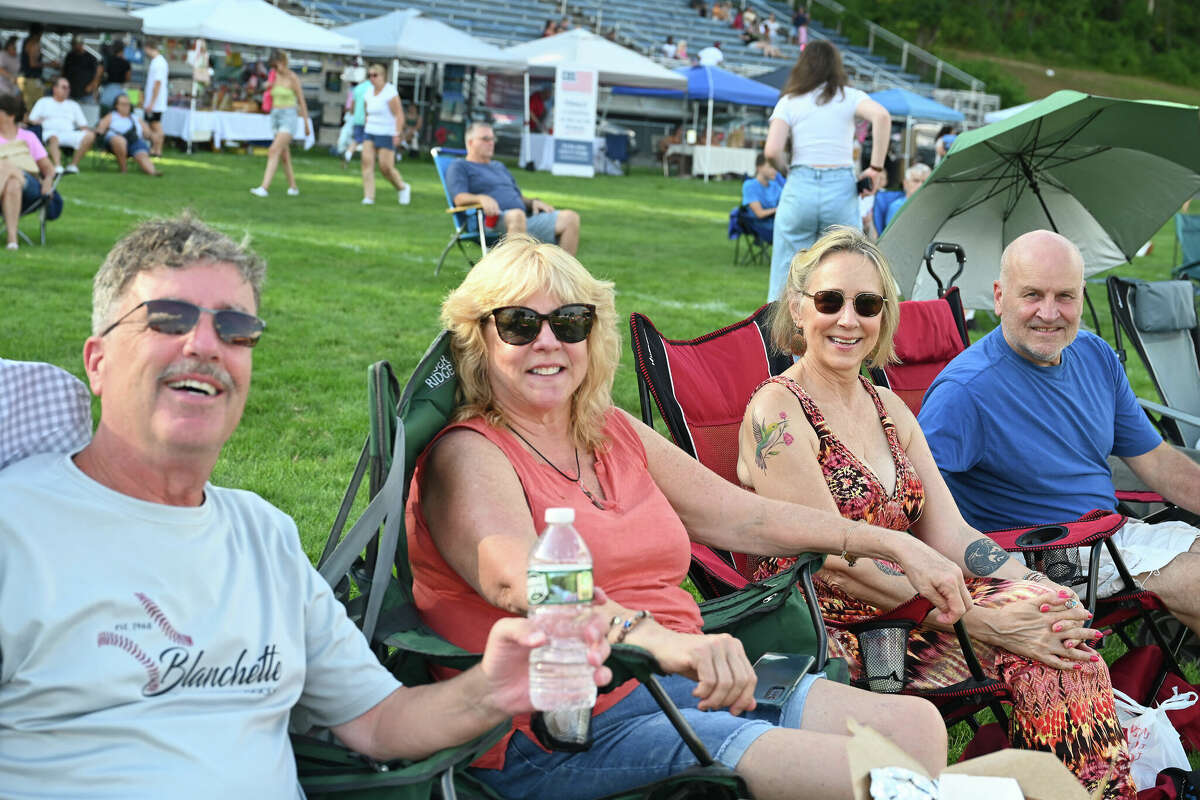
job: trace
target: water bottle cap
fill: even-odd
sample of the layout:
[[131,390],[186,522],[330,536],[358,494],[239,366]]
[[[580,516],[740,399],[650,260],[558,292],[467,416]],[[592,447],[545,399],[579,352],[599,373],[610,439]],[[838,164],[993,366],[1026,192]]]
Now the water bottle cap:
[[570,524],[574,522],[575,516],[575,510],[572,508],[547,508],[545,511],[545,524]]

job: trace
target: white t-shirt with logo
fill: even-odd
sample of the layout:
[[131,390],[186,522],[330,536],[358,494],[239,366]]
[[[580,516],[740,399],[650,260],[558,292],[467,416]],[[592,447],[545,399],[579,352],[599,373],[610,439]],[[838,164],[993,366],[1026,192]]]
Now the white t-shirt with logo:
[[861,90],[849,87],[835,94],[826,104],[816,104],[824,86],[803,95],[789,95],[781,97],[771,115],[770,120],[783,119],[791,129],[792,166],[805,165],[839,166],[853,164],[853,145],[855,122],[855,111],[859,103],[869,96]]
[[[165,112],[167,105],[168,83],[169,73],[167,59],[160,53],[149,62],[143,101],[146,105],[146,110],[152,113]],[[154,93],[154,86],[156,82],[162,82],[151,106],[151,98]]]
[[4,797],[205,797],[295,798],[302,796],[288,734],[289,714],[298,705],[315,724],[330,726],[349,721],[376,705],[400,684],[380,665],[302,550],[293,520],[253,493],[207,486],[201,507],[174,507],[141,501],[110,490],[83,474],[67,455],[36,455],[0,471],[0,789]]
[[364,132],[370,135],[396,135],[396,120],[389,106],[390,100],[398,97],[398,92],[392,84],[388,83],[376,94],[373,86],[367,90],[364,96],[366,118]]
[[87,120],[80,106],[75,100],[69,99],[58,101],[52,96],[43,96],[36,101],[28,116],[31,123],[42,125],[43,141],[51,136],[69,133],[81,128],[87,127]]

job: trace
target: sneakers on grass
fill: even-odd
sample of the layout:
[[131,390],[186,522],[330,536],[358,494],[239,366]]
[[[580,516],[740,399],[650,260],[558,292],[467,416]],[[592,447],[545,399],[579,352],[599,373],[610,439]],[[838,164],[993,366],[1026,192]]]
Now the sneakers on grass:
[[362,201],[363,206],[364,205],[372,205],[375,203],[374,199],[364,197]]
[[411,185],[407,184],[398,191],[398,201],[400,205],[409,205],[411,201]]
[[64,172],[67,174],[79,174],[80,170],[78,166],[79,165],[71,164],[64,167]]
[[297,196],[301,193],[297,187],[289,187],[287,191],[287,196]]
[[257,197],[263,198],[268,197],[269,194],[268,191],[260,186],[253,188],[249,190],[251,194]]

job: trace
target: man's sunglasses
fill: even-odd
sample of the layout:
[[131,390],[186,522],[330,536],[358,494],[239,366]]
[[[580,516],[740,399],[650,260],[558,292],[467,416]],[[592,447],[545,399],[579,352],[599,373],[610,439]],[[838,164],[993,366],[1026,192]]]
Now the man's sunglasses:
[[[839,290],[822,290],[814,293],[803,292],[804,295],[813,299],[816,310],[823,314],[836,314],[841,311],[845,303],[845,294]],[[856,314],[863,317],[876,317],[882,312],[885,302],[884,297],[878,294],[863,292],[854,296],[852,303]]]
[[159,299],[141,302],[105,329],[100,335],[105,336],[139,309],[146,307],[146,326],[153,331],[169,335],[183,335],[193,330],[197,324],[202,311],[213,315],[214,327],[219,338],[227,344],[254,348],[266,327],[266,322],[251,314],[231,309],[210,310],[185,301]]
[[544,315],[524,306],[507,306],[494,309],[480,320],[485,321],[489,315],[494,319],[499,339],[511,345],[527,345],[537,338],[543,321],[547,321],[552,332],[559,341],[568,344],[581,342],[589,336],[595,317],[595,306],[591,304],[566,304]]

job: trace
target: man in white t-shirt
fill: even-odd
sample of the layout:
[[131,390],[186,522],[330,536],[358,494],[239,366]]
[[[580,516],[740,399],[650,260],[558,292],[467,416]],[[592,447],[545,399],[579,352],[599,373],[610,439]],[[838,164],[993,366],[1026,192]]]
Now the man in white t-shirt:
[[150,142],[150,156],[155,157],[161,156],[165,136],[162,126],[162,118],[167,106],[169,71],[168,64],[160,49],[160,42],[156,39],[151,38],[144,41],[143,48],[149,60],[145,87],[143,92],[141,104],[148,130],[148,138]]
[[698,54],[699,64],[703,66],[718,66],[724,59],[720,41],[713,44],[700,50]]
[[[52,95],[39,98],[28,115],[28,122],[42,127],[42,140],[57,172],[78,173],[80,161],[92,145],[96,134],[87,126],[87,120],[79,104],[70,98],[70,85],[66,77],[60,77],[54,83]],[[74,148],[74,154],[71,163],[64,168],[62,164],[61,147]]]
[[[444,683],[404,688],[376,661],[365,640],[304,554],[292,519],[253,493],[216,487],[207,482],[223,445],[238,425],[250,386],[253,348],[265,326],[256,315],[266,266],[260,258],[187,214],[178,219],[146,221],[112,249],[94,280],[92,333],[83,346],[84,367],[102,412],[93,440],[75,453],[33,455],[0,470],[0,768],[4,797],[301,797],[288,731],[290,716],[331,730],[346,746],[376,759],[420,758],[483,733],[514,714],[529,712],[529,651],[546,640],[523,618],[506,618],[493,628],[480,664]],[[594,619],[588,633],[592,664],[606,655],[604,620]],[[596,668],[596,680],[609,681],[609,670]]]

